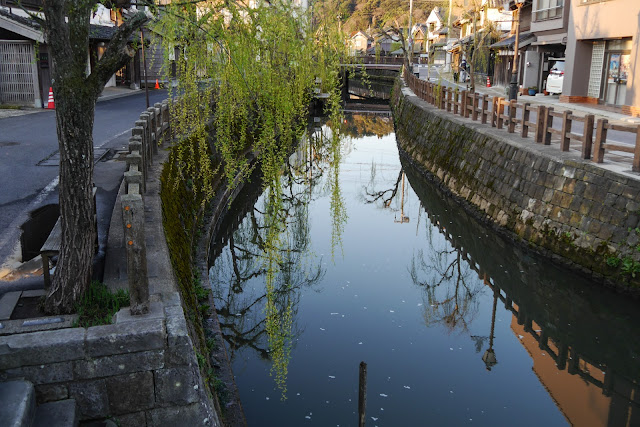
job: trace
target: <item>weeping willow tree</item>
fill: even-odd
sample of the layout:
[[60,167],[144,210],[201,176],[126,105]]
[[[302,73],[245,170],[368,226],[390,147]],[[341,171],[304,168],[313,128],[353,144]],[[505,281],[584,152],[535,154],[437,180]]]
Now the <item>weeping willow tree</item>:
[[[199,227],[210,203],[222,187],[233,188],[248,178],[258,163],[261,167],[265,202],[260,250],[256,257],[265,276],[265,326],[275,382],[284,394],[292,340],[293,310],[291,301],[284,304],[277,298],[285,289],[296,286],[285,266],[290,265],[291,252],[285,250],[291,231],[287,229],[289,210],[283,201],[285,174],[284,164],[295,144],[304,133],[310,100],[317,89],[328,95],[326,107],[336,123],[340,123],[339,65],[346,55],[343,40],[335,24],[316,16],[312,21],[306,10],[280,0],[268,2],[232,2],[212,1],[171,3],[162,8],[159,19],[150,26],[165,51],[164,66],[170,85],[173,130],[183,141],[175,145],[162,177],[163,189],[172,188],[163,197],[163,213],[168,244],[180,251],[172,250],[172,261],[176,270],[187,309],[197,315],[198,296],[194,289],[194,245]],[[339,161],[339,142],[330,145],[335,162]],[[202,336],[202,331],[195,325],[195,334]],[[344,205],[337,192],[336,200]]]

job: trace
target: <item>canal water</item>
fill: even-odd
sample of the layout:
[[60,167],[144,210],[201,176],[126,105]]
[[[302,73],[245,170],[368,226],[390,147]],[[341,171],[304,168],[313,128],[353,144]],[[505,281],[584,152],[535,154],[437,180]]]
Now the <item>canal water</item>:
[[[495,231],[473,219],[399,154],[389,113],[348,115],[342,129],[346,134],[339,158],[305,141],[283,169],[282,204],[279,209],[286,224],[279,234],[275,273],[267,255],[266,196],[257,177],[245,188],[222,225],[222,232],[211,245],[210,282],[245,413],[250,426],[353,426],[358,424],[358,368],[361,360],[367,364],[366,424],[370,426],[514,425],[525,426],[583,425],[638,425],[640,364],[638,340],[640,323],[636,302],[604,290],[496,235]],[[310,128],[311,141],[329,140],[330,127],[317,123]]]

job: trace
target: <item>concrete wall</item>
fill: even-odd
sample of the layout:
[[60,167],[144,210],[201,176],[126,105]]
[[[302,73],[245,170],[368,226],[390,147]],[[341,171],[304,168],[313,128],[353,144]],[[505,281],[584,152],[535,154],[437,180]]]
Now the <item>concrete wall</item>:
[[611,172],[580,159],[577,154],[562,152],[558,147],[536,144],[529,139],[523,139],[513,134],[509,135],[489,127],[434,108],[414,95],[409,89],[396,82],[392,98],[396,131],[399,147],[416,163],[435,176],[473,212],[496,225],[497,229],[583,271],[594,279],[637,294],[639,279],[621,271],[620,263],[624,260],[640,267],[640,254],[637,250],[640,239],[637,230],[640,218],[640,182],[637,176]]

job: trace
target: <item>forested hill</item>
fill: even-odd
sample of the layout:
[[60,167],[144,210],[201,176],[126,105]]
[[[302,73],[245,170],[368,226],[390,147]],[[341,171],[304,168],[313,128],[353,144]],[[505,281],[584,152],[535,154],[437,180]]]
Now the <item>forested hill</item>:
[[[409,0],[317,0],[313,2],[314,14],[331,18],[341,18],[344,32],[348,34],[358,30],[366,30],[370,28],[382,28],[388,26],[394,26],[407,27],[409,14]],[[444,10],[448,9],[449,0],[414,0],[413,7],[413,23],[425,22],[429,14],[434,7],[439,6]]]

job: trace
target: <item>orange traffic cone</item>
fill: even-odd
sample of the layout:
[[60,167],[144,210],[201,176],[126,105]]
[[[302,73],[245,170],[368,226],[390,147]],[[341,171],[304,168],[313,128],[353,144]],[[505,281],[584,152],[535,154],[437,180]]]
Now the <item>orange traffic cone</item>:
[[55,109],[55,106],[53,92],[52,87],[50,87],[48,99],[48,102],[47,109]]
[[491,87],[491,85],[489,76],[487,76],[486,87]]
[[160,89],[159,82],[157,78],[156,80],[155,89]]

